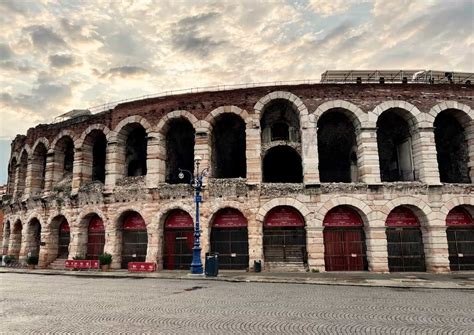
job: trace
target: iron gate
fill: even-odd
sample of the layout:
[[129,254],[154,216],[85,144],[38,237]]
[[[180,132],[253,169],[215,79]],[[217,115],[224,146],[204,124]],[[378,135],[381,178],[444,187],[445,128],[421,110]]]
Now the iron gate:
[[127,269],[129,262],[144,262],[146,258],[147,246],[147,239],[148,239],[146,230],[123,230],[123,241],[122,258],[121,267]]
[[449,252],[450,269],[453,271],[474,270],[474,228],[448,228],[447,231],[448,248]]
[[398,228],[386,228],[388,254],[388,264],[390,272],[426,272],[424,249],[421,230],[418,228]]
[[68,232],[59,232],[58,247],[58,257],[56,258],[63,259],[67,259],[68,257],[68,249],[70,241],[70,233]]
[[98,259],[99,255],[103,253],[104,249],[105,241],[105,232],[89,232],[88,237],[87,250],[87,254],[86,258],[90,260],[93,260]]
[[361,228],[325,228],[324,233],[325,259],[325,265],[326,271],[363,271],[368,269],[368,266],[366,256],[366,248],[363,229]]
[[176,230],[169,230],[165,231],[164,259],[163,262],[164,269],[173,270],[177,269],[184,270],[189,269],[192,261],[192,251],[194,240],[194,233],[192,228],[190,229]]
[[219,268],[222,269],[243,270],[248,268],[249,257],[248,248],[248,232],[247,228],[212,228],[211,233],[211,252],[219,252]]
[[306,263],[307,259],[306,254],[306,233],[304,227],[277,227],[273,228],[264,228],[264,257],[266,262],[297,262]]

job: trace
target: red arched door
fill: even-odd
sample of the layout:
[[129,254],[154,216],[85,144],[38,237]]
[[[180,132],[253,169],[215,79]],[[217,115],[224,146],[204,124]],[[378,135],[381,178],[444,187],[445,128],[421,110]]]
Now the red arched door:
[[241,212],[236,209],[230,208],[226,208],[220,210],[216,213],[212,224],[211,237],[211,252],[219,253],[219,268],[224,269],[244,270],[248,268],[249,259],[248,244],[248,237],[247,220]]
[[141,215],[137,213],[130,213],[125,217],[122,229],[122,258],[121,267],[127,269],[129,262],[144,262],[146,259],[147,245],[148,239],[147,234],[146,225]]
[[474,270],[474,221],[470,214],[465,209],[458,207],[451,210],[448,214],[446,219],[447,229],[447,235],[449,255],[450,267],[452,271]]
[[420,226],[418,219],[414,213],[408,208],[400,206],[391,211],[386,220],[386,230],[388,254],[388,264],[390,272],[422,272],[426,271],[425,263],[424,248]]
[[190,215],[186,212],[182,210],[173,210],[168,216],[165,222],[164,229],[164,250],[163,265],[164,269],[173,270],[177,269],[188,270],[192,261],[192,250],[194,242],[194,224]]
[[326,271],[362,271],[367,270],[367,265],[365,239],[363,228],[363,222],[359,215],[353,209],[343,206],[339,206],[329,211],[323,222],[324,230],[325,264]]
[[92,260],[98,259],[99,255],[103,253],[104,249],[105,241],[105,230],[103,222],[101,218],[95,215],[89,222],[88,232],[87,253],[86,259]]
[[67,259],[68,257],[69,250],[70,236],[70,228],[68,223],[66,219],[64,219],[59,228],[58,250],[58,259]]
[[265,262],[307,263],[306,250],[306,235],[304,219],[300,213],[292,207],[288,206],[279,206],[272,209],[265,218],[264,223],[264,237],[263,242]]

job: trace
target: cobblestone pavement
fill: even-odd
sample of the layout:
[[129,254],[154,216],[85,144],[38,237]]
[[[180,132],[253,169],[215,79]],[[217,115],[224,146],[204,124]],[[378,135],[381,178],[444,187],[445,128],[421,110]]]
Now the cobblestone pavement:
[[319,333],[336,334],[378,333],[409,334],[415,333],[440,334],[474,334],[474,291],[455,290],[402,289],[371,287],[353,287],[291,284],[237,283],[210,281],[178,280],[85,278],[1,273],[0,278],[0,332],[8,334],[15,333],[97,333],[228,334],[232,333],[275,334]]

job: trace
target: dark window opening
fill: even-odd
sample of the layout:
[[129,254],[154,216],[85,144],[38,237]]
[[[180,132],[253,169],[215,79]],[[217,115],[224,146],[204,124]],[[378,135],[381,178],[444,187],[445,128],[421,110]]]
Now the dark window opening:
[[105,135],[101,133],[101,134],[96,137],[93,147],[92,152],[93,156],[92,165],[92,181],[99,181],[105,184],[105,171],[106,155],[107,141]]
[[18,192],[23,192],[25,188],[27,172],[28,158],[26,151],[24,151],[21,156],[20,159],[19,171],[18,188]]
[[468,149],[464,127],[458,122],[454,116],[447,111],[439,114],[436,118],[434,123],[435,129],[435,138],[440,178],[441,182],[448,183],[470,183],[468,163],[469,158]]
[[34,174],[32,180],[32,191],[40,191],[44,189],[45,184],[46,164],[47,150],[44,144],[40,143],[36,148],[33,156]]
[[268,143],[272,141],[282,140],[286,140],[294,142],[300,142],[300,132],[299,134],[300,125],[298,113],[292,103],[283,99],[277,99],[269,103],[262,115],[261,121],[262,137],[262,143]]
[[41,226],[38,220],[39,219],[34,218],[30,223],[31,235],[31,243],[29,251],[33,255],[35,256],[39,256],[41,241]]
[[213,151],[213,176],[216,178],[246,178],[246,144],[245,123],[241,118],[233,114],[222,114],[215,123],[212,133]]
[[279,146],[269,149],[264,158],[263,163],[263,182],[284,183],[301,183],[303,180],[302,161],[300,155],[293,148],[286,146]]
[[391,111],[386,111],[380,116],[377,122],[377,137],[380,166],[381,180],[386,182],[403,181],[411,181],[415,180],[415,174],[413,166],[412,145],[411,137],[408,123],[402,117]]
[[8,183],[7,188],[8,188],[7,192],[8,194],[12,194],[14,192],[15,182],[15,173],[17,162],[18,161],[14,158],[13,158],[8,168]]
[[194,157],[194,148],[195,134],[193,126],[186,120],[182,119],[179,119],[170,121],[170,125],[166,135],[166,182],[171,184],[186,183],[190,181],[185,178],[181,179],[178,177],[179,169],[185,169],[192,172],[193,171]]
[[129,133],[126,144],[126,156],[127,176],[139,176],[146,175],[147,171],[147,135],[145,130],[142,126],[134,129]]
[[356,142],[355,129],[348,117],[341,113],[326,113],[318,120],[318,143],[319,165],[320,178],[321,182],[353,182],[357,181],[357,155],[354,149]]
[[73,172],[74,154],[74,145],[72,140],[68,139],[65,144],[64,151],[64,166],[63,164],[64,170],[64,174],[72,173]]

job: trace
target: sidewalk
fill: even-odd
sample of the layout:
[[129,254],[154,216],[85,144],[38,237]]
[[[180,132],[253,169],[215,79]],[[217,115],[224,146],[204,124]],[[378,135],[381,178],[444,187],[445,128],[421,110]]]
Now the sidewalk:
[[474,290],[474,272],[464,272],[444,274],[418,273],[411,273],[383,274],[364,272],[342,272],[320,273],[297,273],[265,272],[258,273],[239,271],[220,271],[218,277],[210,277],[190,275],[188,271],[162,271],[150,273],[131,273],[124,270],[112,270],[108,272],[92,271],[52,270],[39,270],[15,269],[1,267],[0,273],[16,273],[36,275],[56,275],[98,278],[137,278],[191,280],[212,280],[232,282],[271,283],[283,283],[350,286],[379,287],[406,288],[443,289],[453,289]]

